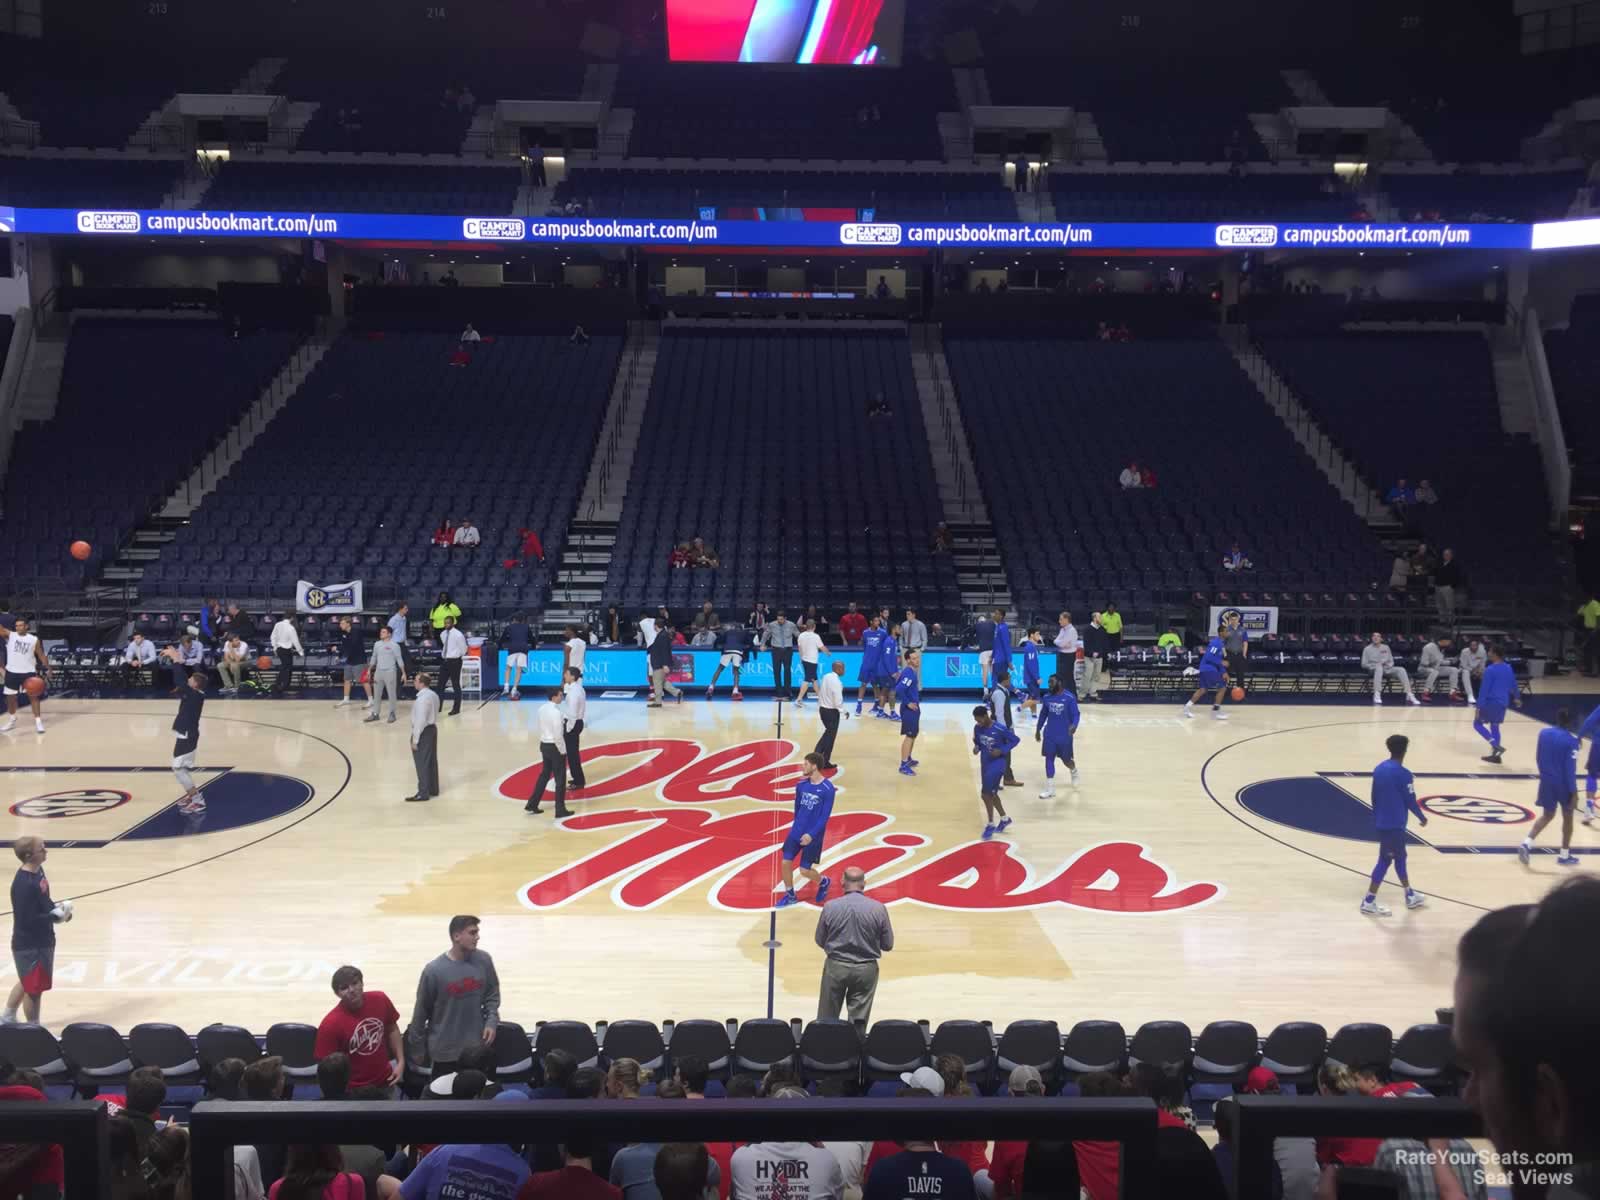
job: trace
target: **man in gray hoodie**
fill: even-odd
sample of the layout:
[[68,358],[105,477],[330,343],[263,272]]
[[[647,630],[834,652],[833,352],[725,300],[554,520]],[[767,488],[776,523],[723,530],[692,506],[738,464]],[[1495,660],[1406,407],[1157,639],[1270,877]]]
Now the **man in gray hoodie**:
[[380,628],[378,641],[374,643],[368,661],[371,684],[371,701],[367,723],[379,721],[379,712],[386,690],[389,704],[388,722],[396,722],[397,700],[399,689],[405,681],[403,647],[394,640],[392,628],[386,625]]
[[1408,672],[1395,664],[1392,650],[1383,641],[1381,633],[1374,632],[1369,643],[1362,652],[1361,665],[1364,670],[1372,673],[1373,683],[1373,705],[1383,704],[1381,693],[1386,676],[1395,678],[1403,688],[1407,701],[1413,705],[1421,704],[1413,692]]
[[479,919],[473,915],[456,915],[449,921],[450,949],[427,964],[421,975],[408,1037],[413,1040],[411,1054],[425,1047],[434,1078],[455,1072],[464,1052],[475,1045],[492,1046],[499,1020],[500,986],[491,956],[478,949]]

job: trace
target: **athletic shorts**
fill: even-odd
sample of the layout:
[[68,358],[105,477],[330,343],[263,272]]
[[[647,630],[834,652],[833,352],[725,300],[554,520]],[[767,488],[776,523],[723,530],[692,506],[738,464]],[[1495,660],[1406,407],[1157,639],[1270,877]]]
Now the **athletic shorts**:
[[1058,758],[1067,761],[1074,761],[1074,743],[1072,737],[1068,736],[1064,738],[1053,738],[1044,740],[1042,747],[1042,754],[1045,759]]
[[348,683],[357,683],[361,681],[366,669],[365,664],[344,664],[343,669],[343,680]]
[[892,689],[898,678],[898,671],[886,674],[879,674],[875,680],[875,686],[881,687],[887,689]]
[[17,976],[25,995],[37,996],[53,988],[53,964],[55,947],[13,949],[14,964]]
[[1042,699],[1042,686],[1039,680],[1024,681],[1024,688],[1029,698],[1035,701]]
[[1506,716],[1506,708],[1502,705],[1478,705],[1478,718],[1483,724],[1498,725],[1503,723]]
[[1216,690],[1224,687],[1224,676],[1222,672],[1214,669],[1201,668],[1198,675],[1198,688],[1205,690]]
[[903,706],[900,711],[901,720],[900,731],[903,736],[917,737],[920,729],[920,709],[913,710]]
[[508,653],[506,661],[506,667],[512,670],[521,671],[526,668],[528,660],[528,654],[519,652],[517,653]]
[[802,847],[797,836],[791,835],[782,848],[782,858],[786,861],[792,861],[798,858],[801,866],[807,868],[814,868],[820,860],[823,848],[824,837],[816,837],[808,844]]
[[801,661],[803,681],[815,683],[818,677],[818,662]]
[[741,668],[745,657],[741,651],[726,651],[721,654],[720,661],[720,665],[736,668]]
[[986,669],[991,665],[993,655],[991,650],[986,650],[979,653],[979,658],[980,666]]
[[1406,858],[1407,846],[1407,835],[1405,830],[1378,830],[1377,836],[1381,853],[1398,861],[1402,861]]
[[[1006,767],[1005,760],[986,760],[983,770],[980,791],[984,793],[997,793],[1002,790]],[[989,761],[994,763],[993,768],[988,765]]]
[[37,672],[15,673],[8,670],[4,672],[4,695],[18,695],[23,689],[27,680],[37,676]]
[[192,769],[196,766],[197,750],[197,745],[193,739],[183,739],[175,742],[173,752],[172,769],[177,770],[181,768]]
[[1554,782],[1540,779],[1537,802],[1539,807],[1546,812],[1552,812],[1559,807],[1568,807],[1572,804],[1573,794],[1564,782]]

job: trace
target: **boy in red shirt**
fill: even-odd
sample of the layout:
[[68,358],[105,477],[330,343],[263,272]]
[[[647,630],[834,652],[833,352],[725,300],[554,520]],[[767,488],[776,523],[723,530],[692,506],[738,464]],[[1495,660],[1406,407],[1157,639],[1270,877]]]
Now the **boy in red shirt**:
[[384,992],[365,990],[362,972],[354,966],[346,965],[335,970],[331,987],[340,1001],[322,1020],[317,1031],[314,1053],[319,1060],[334,1052],[344,1052],[350,1059],[350,1092],[365,1087],[387,1088],[393,1093],[404,1075],[405,1065],[403,1038],[398,1024],[399,1014]]

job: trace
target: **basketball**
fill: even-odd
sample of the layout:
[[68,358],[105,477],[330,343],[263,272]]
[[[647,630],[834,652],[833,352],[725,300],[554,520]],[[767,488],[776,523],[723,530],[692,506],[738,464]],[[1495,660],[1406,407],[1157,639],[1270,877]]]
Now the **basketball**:
[[92,548],[89,542],[82,540],[76,540],[70,544],[70,552],[72,557],[80,561],[86,561],[90,556]]
[[38,698],[46,692],[46,684],[44,678],[37,676],[32,676],[24,683],[24,689],[31,698]]
[[1230,692],[1230,699],[1235,702],[1242,702],[1245,698],[1245,690],[1239,686],[1234,686]]
[[269,670],[274,663],[270,657],[264,655],[257,658],[256,664],[259,670],[264,671]]

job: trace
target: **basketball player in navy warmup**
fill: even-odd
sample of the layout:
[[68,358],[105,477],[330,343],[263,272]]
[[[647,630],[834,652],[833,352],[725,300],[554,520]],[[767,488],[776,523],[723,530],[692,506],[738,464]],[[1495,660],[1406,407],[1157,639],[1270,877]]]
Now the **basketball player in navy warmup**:
[[895,681],[893,695],[900,706],[901,732],[902,736],[900,773],[909,776],[914,776],[917,762],[911,755],[920,729],[920,694],[918,676],[919,651],[911,650],[906,653],[906,662]]
[[832,882],[816,869],[823,850],[826,828],[836,796],[835,785],[822,774],[827,761],[821,755],[814,752],[806,756],[807,774],[796,786],[794,819],[781,851],[785,893],[777,902],[776,907],[787,907],[798,902],[794,881],[796,858],[800,861],[799,871],[817,885],[816,902],[822,904]]
[[1074,735],[1080,721],[1080,709],[1076,697],[1064,687],[1061,675],[1057,674],[1050,677],[1050,691],[1043,701],[1035,734],[1036,742],[1042,742],[1047,782],[1038,798],[1047,799],[1054,797],[1054,763],[1059,758],[1070,771],[1071,782],[1075,785],[1079,782],[1080,775],[1075,763],[1074,748]]
[[1392,863],[1397,877],[1405,890],[1406,907],[1414,909],[1422,907],[1426,897],[1412,889],[1409,881],[1406,857],[1406,826],[1408,815],[1415,814],[1421,826],[1426,826],[1427,819],[1416,799],[1413,774],[1402,765],[1410,740],[1402,735],[1392,735],[1385,741],[1391,757],[1374,770],[1371,788],[1371,805],[1379,847],[1379,856],[1360,910],[1363,914],[1381,917],[1392,916],[1390,908],[1378,903],[1376,895]]
[[980,795],[986,814],[986,823],[981,836],[985,841],[1004,831],[1013,823],[1006,813],[1000,796],[1008,766],[1010,751],[1021,741],[1010,728],[997,722],[988,707],[980,705],[974,708],[973,753],[980,757],[981,784]]
[[1212,707],[1213,719],[1226,720],[1227,716],[1220,708],[1222,695],[1228,681],[1225,644],[1226,624],[1220,624],[1210,640],[1199,664],[1198,687],[1184,707],[1184,715],[1188,718],[1194,718],[1193,704],[1208,691],[1213,692]]

